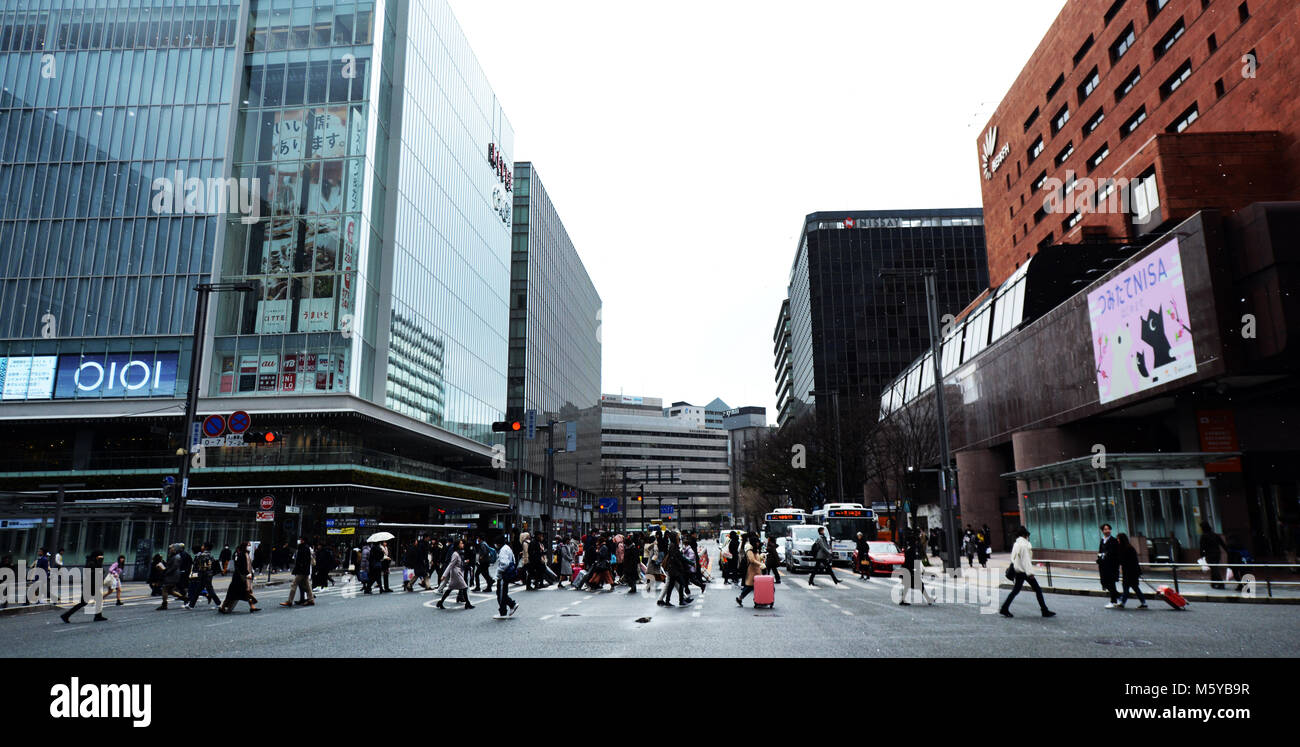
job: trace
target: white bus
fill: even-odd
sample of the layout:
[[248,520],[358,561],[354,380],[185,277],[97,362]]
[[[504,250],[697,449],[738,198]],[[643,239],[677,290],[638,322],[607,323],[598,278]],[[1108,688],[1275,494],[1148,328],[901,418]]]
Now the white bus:
[[876,540],[878,526],[875,512],[859,503],[829,503],[810,513],[808,523],[824,525],[827,529],[832,548],[834,562],[852,564],[856,545],[857,534],[861,532],[866,541]]
[[784,538],[788,533],[789,527],[808,523],[808,514],[801,508],[778,508],[765,514],[762,529],[762,535],[765,542],[768,537]]

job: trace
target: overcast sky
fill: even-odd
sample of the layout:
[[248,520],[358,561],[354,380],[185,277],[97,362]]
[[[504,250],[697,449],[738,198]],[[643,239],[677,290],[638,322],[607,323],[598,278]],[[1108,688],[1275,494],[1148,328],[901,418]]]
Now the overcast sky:
[[533,161],[603,300],[603,391],[705,404],[718,395],[732,406],[763,405],[776,420],[772,339],[804,215],[817,211],[981,206],[976,138],[1066,0],[707,0],[643,2],[620,0],[449,0],[515,130],[515,159]]

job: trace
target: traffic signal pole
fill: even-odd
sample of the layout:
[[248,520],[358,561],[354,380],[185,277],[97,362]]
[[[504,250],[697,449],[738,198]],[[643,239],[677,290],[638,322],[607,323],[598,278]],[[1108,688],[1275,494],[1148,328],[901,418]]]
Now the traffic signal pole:
[[178,492],[175,502],[170,530],[170,543],[181,542],[185,503],[188,497],[189,477],[194,449],[193,442],[193,432],[201,373],[205,329],[212,284],[200,283],[195,288],[198,293],[194,323],[189,382],[182,426],[182,447],[177,451],[180,459],[179,467]]

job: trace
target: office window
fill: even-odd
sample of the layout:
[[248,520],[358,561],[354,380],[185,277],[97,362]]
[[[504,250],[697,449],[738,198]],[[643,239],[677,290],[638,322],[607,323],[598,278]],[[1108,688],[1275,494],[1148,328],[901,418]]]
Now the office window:
[[1129,23],[1126,27],[1119,35],[1117,39],[1110,47],[1110,58],[1113,64],[1123,57],[1136,41],[1136,37],[1133,24]]
[[1082,219],[1082,214],[1080,211],[1076,211],[1062,223],[1062,229],[1063,233],[1067,232],[1079,223]]
[[1137,68],[1118,86],[1115,92],[1115,97],[1116,101],[1122,100],[1141,80],[1140,68]]
[[1212,54],[1217,51],[1218,46],[1216,33],[1211,33],[1207,39],[1207,43],[1210,53]]
[[1244,23],[1250,18],[1250,13],[1247,2],[1242,2],[1238,8],[1239,18],[1242,23]]
[[1166,99],[1184,83],[1190,77],[1192,70],[1192,66],[1189,58],[1161,86],[1160,91],[1162,100]]
[[1053,119],[1051,130],[1053,135],[1057,135],[1069,120],[1070,116],[1068,104],[1059,111]]
[[1156,44],[1154,50],[1155,59],[1159,59],[1170,50],[1176,42],[1185,32],[1185,22],[1181,17],[1175,24]]
[[1039,224],[1046,216],[1046,207],[1041,207],[1034,213],[1033,217],[1035,225]]
[[1088,159],[1088,166],[1090,172],[1102,163],[1109,154],[1108,144],[1104,144],[1101,148]]
[[1221,77],[1220,79],[1216,80],[1215,86],[1216,94],[1217,98],[1222,98],[1226,94],[1226,90],[1224,81]]
[[1043,171],[1034,181],[1032,184],[1032,190],[1035,191],[1042,189],[1047,177],[1047,172]]
[[1125,138],[1132,134],[1145,120],[1147,116],[1144,105],[1131,117],[1120,128],[1122,138]]
[[1041,250],[1049,247],[1053,245],[1054,241],[1054,234],[1048,233],[1037,245],[1037,249]]
[[1169,0],[1147,0],[1147,3],[1149,18],[1153,18],[1168,5]]
[[1099,71],[1097,67],[1094,67],[1085,78],[1083,83],[1081,83],[1077,90],[1078,94],[1078,101],[1081,103],[1087,99],[1096,89],[1099,85],[1100,81]]
[[1095,41],[1094,37],[1091,33],[1076,52],[1073,58],[1073,64],[1077,67],[1079,63],[1092,47]]
[[1171,133],[1181,133],[1189,126],[1199,118],[1198,104],[1193,103],[1191,107],[1182,113],[1170,126],[1167,131]]
[[1039,115],[1040,111],[1038,107],[1035,107],[1033,111],[1024,123],[1024,131],[1027,132],[1037,119]]
[[1049,102],[1059,90],[1062,85],[1064,84],[1065,80],[1064,74],[1061,74],[1052,85],[1047,92],[1046,97]]
[[1089,119],[1085,122],[1083,129],[1085,136],[1090,135],[1104,120],[1104,110],[1100,109]]
[[1074,153],[1074,147],[1072,141],[1065,146],[1065,148],[1055,157],[1055,164],[1059,167]]
[[1104,25],[1108,25],[1125,5],[1126,0],[1115,0],[1106,12],[1104,16]]
[[1027,152],[1029,162],[1033,162],[1044,150],[1044,144],[1041,134],[1030,147]]
[[1133,222],[1139,224],[1148,222],[1152,212],[1160,207],[1157,183],[1154,168],[1150,168],[1130,184],[1130,202],[1134,215]]

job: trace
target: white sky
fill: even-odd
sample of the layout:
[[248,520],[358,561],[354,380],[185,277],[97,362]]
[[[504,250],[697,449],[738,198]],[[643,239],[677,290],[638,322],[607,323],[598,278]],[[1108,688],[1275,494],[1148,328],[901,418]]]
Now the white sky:
[[672,0],[639,3],[626,0],[449,0],[516,132],[514,159],[533,161],[603,300],[603,391],[705,404],[718,395],[732,406],[766,406],[770,422],[776,417],[771,338],[805,214],[817,211],[981,206],[976,139],[1066,0]]

